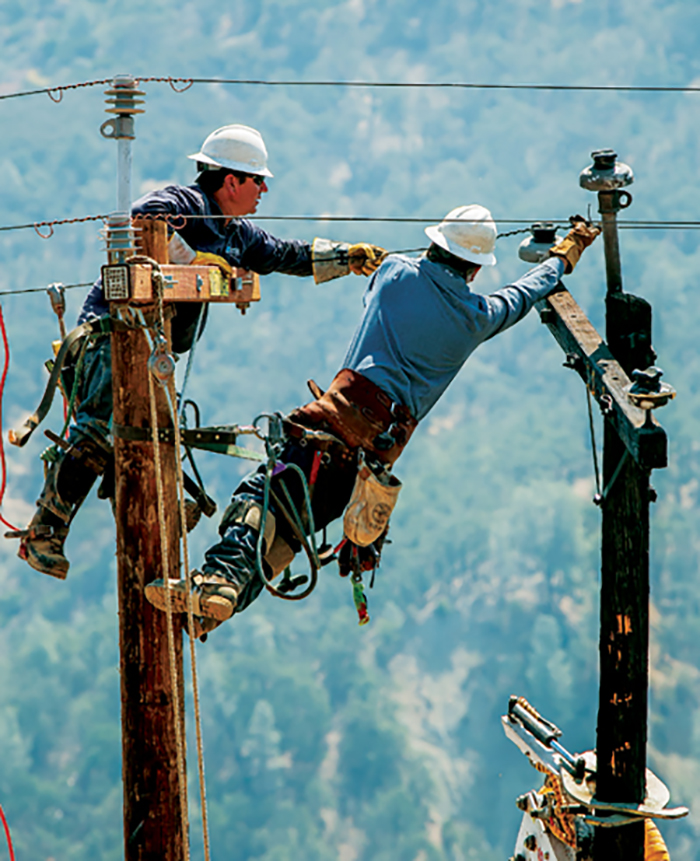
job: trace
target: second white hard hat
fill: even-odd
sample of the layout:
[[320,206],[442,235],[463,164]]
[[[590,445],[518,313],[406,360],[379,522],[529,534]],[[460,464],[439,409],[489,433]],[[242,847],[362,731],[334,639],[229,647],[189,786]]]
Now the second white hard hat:
[[254,175],[273,177],[267,166],[268,154],[261,134],[256,130],[247,126],[234,124],[219,128],[206,137],[199,152],[187,157],[212,168],[219,167]]
[[425,228],[425,232],[431,241],[457,257],[481,265],[493,265],[497,262],[494,252],[497,235],[497,229],[489,210],[477,204],[456,207],[448,213],[440,224]]

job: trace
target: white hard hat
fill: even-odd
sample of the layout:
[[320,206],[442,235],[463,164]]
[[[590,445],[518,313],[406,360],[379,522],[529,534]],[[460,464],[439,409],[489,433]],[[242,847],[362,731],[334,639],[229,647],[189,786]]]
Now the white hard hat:
[[456,207],[447,214],[441,224],[425,228],[425,232],[431,241],[457,257],[481,265],[494,265],[496,261],[494,251],[497,234],[497,229],[489,210],[477,204]]
[[187,157],[212,168],[219,167],[254,175],[273,177],[267,166],[267,151],[261,134],[256,130],[247,126],[234,124],[221,127],[210,134],[205,140],[199,152]]

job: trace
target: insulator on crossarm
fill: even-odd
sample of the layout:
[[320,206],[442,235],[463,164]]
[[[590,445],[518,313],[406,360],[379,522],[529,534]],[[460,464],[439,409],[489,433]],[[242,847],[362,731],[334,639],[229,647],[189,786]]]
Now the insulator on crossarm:
[[136,81],[132,76],[126,75],[121,75],[114,78],[112,88],[105,91],[105,95],[111,97],[105,100],[107,104],[112,106],[105,109],[109,113],[123,115],[130,115],[138,113],[144,113],[144,110],[135,106],[143,104],[145,100],[137,97],[145,96],[145,92],[141,91],[136,88]]
[[531,235],[520,244],[518,251],[519,258],[527,262],[538,264],[548,258],[550,249],[561,240],[556,234],[557,228],[552,222],[537,222],[532,225],[530,229]]
[[118,212],[109,214],[105,234],[107,249],[108,263],[112,265],[125,262],[130,257],[134,256],[136,250],[134,232],[129,214],[124,212]]

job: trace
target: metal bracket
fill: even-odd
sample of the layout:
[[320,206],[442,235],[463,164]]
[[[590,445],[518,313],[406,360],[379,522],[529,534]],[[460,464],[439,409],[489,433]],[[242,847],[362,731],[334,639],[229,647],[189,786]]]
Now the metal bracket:
[[[241,434],[252,433],[252,429],[233,425],[202,428],[183,429],[179,432],[182,444],[189,447],[261,462],[267,460],[263,454],[236,444],[237,437]],[[112,433],[115,438],[134,442],[152,442],[152,432],[150,428],[125,426],[114,423],[112,427]],[[161,428],[157,429],[159,442],[171,445],[175,443],[175,433],[173,427]]]
[[628,450],[626,448],[610,480],[601,493],[596,493],[593,498],[593,502],[598,506],[602,506],[616,481],[624,465],[629,454]]

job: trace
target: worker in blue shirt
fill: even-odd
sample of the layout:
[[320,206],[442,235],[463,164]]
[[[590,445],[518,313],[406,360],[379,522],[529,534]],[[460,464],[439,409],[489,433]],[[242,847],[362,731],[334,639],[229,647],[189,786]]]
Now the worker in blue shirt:
[[[383,258],[384,250],[366,243],[350,244],[318,238],[311,242],[278,239],[242,216],[253,214],[272,174],[267,166],[267,150],[259,131],[243,125],[228,125],[214,131],[205,140],[199,152],[188,157],[196,162],[199,174],[192,187],[171,186],[145,195],[133,205],[132,216],[167,216],[169,228],[169,260],[177,264],[215,264],[230,274],[234,266],[265,275],[272,272],[313,277],[318,284],[349,273],[371,275]],[[94,339],[84,354],[77,395],[78,408],[68,439],[69,449],[58,448],[47,468],[44,487],[37,502],[37,510],[27,529],[9,535],[21,538],[19,556],[36,570],[64,580],[70,565],[63,550],[70,523],[98,477],[106,472],[107,479],[113,462],[111,432],[112,405],[110,336],[102,335]],[[172,321],[172,351],[182,354],[191,348],[199,323],[200,306],[194,303],[175,303],[175,315]],[[88,293],[78,320],[79,324],[110,314],[99,279]],[[107,480],[100,489],[101,497],[113,495]]]
[[[256,552],[261,525],[264,518],[263,571],[268,584],[288,566],[304,539],[280,505],[286,488],[299,511],[304,510],[304,487],[294,467],[301,469],[313,491],[311,506],[316,530],[345,513],[341,570],[367,570],[377,559],[400,484],[390,471],[415,428],[434,405],[474,350],[482,343],[520,321],[536,302],[555,290],[563,273],[571,272],[583,251],[600,231],[577,217],[568,236],[550,250],[551,257],[510,285],[485,296],[472,292],[469,286],[482,266],[495,265],[496,226],[488,210],[476,204],[453,209],[440,224],[425,229],[432,243],[425,254],[417,259],[401,255],[388,256],[367,285],[363,313],[340,370],[325,393],[311,383],[316,399],[283,418],[286,442],[270,486],[268,511],[263,511],[265,468],[250,475],[237,487],[220,527],[221,540],[207,551],[202,569],[193,574],[192,598],[198,634],[203,634],[249,605],[266,585],[257,567]],[[166,583],[157,579],[146,586],[146,598],[160,610],[166,607]],[[176,611],[187,611],[187,583],[181,579],[170,586],[172,605]]]

